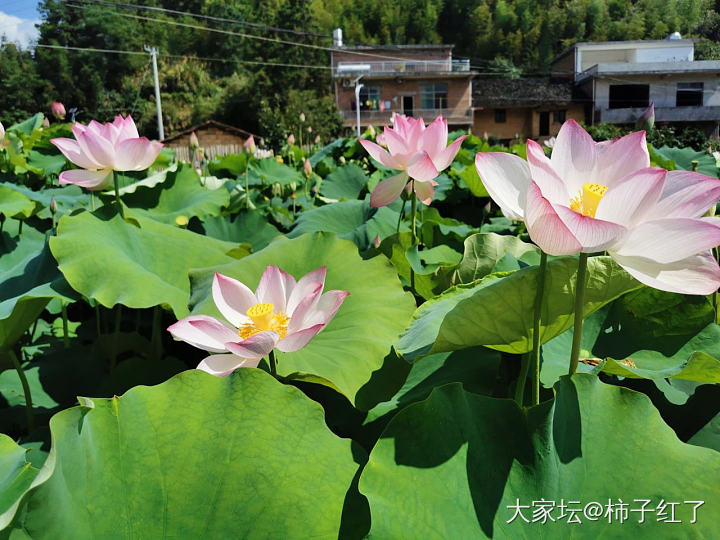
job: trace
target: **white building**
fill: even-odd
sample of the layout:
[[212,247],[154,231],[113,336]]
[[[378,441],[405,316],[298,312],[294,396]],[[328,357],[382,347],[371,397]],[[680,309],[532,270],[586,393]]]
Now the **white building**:
[[694,40],[681,38],[676,32],[664,40],[577,43],[557,56],[551,63],[551,72],[554,77],[573,78],[580,97],[590,104],[587,121],[592,122],[633,123],[652,102],[654,103],[656,123],[678,123],[701,127],[716,134],[720,123],[720,61],[694,61]]

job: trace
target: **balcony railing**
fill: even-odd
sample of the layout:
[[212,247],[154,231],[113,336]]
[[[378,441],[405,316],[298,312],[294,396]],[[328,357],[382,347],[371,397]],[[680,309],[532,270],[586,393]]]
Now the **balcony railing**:
[[[679,107],[655,107],[655,122],[682,122],[705,121],[720,121],[720,106],[683,106]],[[599,110],[601,122],[616,123],[634,123],[646,110],[645,106],[638,108],[625,108],[611,109],[603,108]]]
[[[415,109],[412,113],[412,117],[422,117],[427,123],[433,120],[440,114],[451,123],[472,123],[473,119],[472,114],[472,108],[466,108],[458,107],[453,109],[448,108],[434,109]],[[388,110],[380,111],[376,110],[368,111],[360,111],[360,119],[361,125],[376,124],[388,124],[394,111],[400,114],[408,114],[398,110]],[[356,121],[356,111],[352,110],[343,110],[341,113],[345,119],[346,125],[354,125]]]
[[367,75],[380,74],[404,74],[427,73],[470,72],[470,62],[466,59],[457,59],[449,60],[435,60],[421,61],[407,60],[359,62],[338,62],[334,72],[335,76],[369,74]]

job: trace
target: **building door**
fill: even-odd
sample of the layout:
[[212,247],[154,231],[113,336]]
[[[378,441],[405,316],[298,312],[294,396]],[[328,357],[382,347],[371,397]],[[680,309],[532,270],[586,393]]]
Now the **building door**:
[[403,113],[407,116],[412,117],[414,114],[414,101],[413,96],[402,96],[403,109]]
[[539,136],[548,136],[550,132],[550,115],[549,111],[544,111],[539,113]]

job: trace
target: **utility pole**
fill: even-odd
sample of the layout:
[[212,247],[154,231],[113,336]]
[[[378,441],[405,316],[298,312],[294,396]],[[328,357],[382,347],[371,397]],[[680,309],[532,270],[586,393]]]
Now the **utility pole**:
[[159,140],[163,140],[165,138],[164,133],[164,129],[162,115],[162,111],[160,93],[157,64],[157,49],[154,47],[150,47],[146,45],[144,48],[151,56],[152,62],[155,97],[157,114],[158,134]]
[[362,77],[362,74],[354,80],[355,86],[355,92],[356,114],[357,130],[357,134],[358,140],[361,136],[360,115],[360,99],[359,97],[361,88],[365,85],[359,82]]

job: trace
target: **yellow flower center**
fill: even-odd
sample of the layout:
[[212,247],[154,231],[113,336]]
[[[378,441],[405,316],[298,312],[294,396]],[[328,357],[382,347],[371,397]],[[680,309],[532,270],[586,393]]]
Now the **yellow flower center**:
[[585,183],[579,194],[570,201],[570,209],[583,215],[594,218],[596,213],[599,202],[608,190],[607,186],[595,183]]
[[252,322],[243,324],[238,330],[238,334],[242,339],[246,339],[262,331],[273,331],[279,334],[281,339],[287,335],[287,327],[291,318],[282,312],[275,313],[273,303],[260,303],[249,308],[246,313]]

